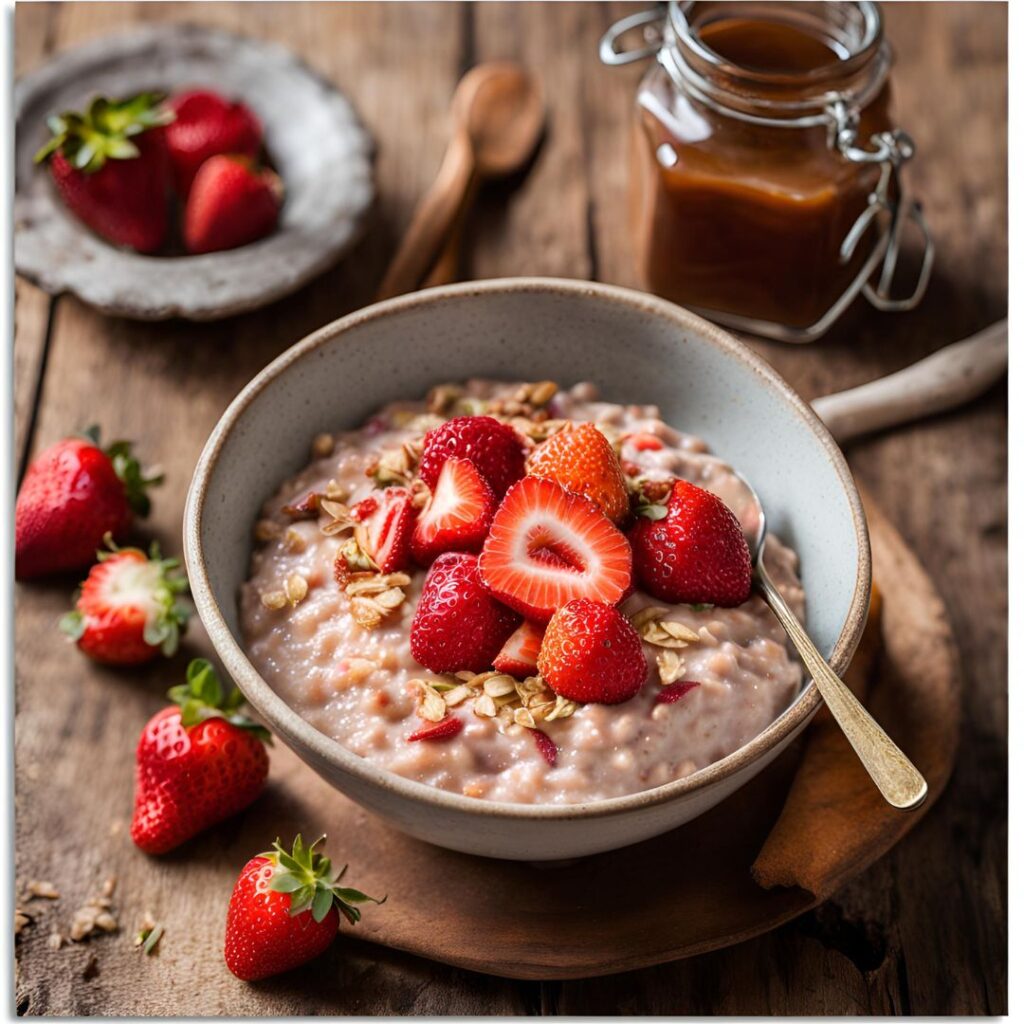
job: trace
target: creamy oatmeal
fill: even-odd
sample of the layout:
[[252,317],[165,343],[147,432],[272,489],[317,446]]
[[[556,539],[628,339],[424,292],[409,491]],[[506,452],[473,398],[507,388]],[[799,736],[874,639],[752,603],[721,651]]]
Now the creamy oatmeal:
[[[413,481],[423,433],[455,415],[488,414],[507,419],[535,444],[564,420],[594,422],[612,443],[633,486],[681,477],[718,494],[743,522],[750,514],[740,503],[744,491],[727,465],[712,456],[703,441],[663,423],[656,406],[621,406],[600,401],[595,387],[585,383],[552,395],[553,386],[475,382],[435,389],[425,401],[388,404],[359,430],[313,439],[312,462],[267,501],[258,524],[250,578],[241,591],[241,615],[249,656],[271,686],[306,720],[353,752],[386,769],[439,788],[486,799],[526,803],[571,804],[630,794],[681,778],[733,752],[766,728],[793,700],[803,675],[780,626],[761,599],[753,596],[737,608],[666,605],[636,590],[621,606],[641,634],[649,671],[647,682],[636,696],[622,704],[574,704],[555,698],[536,677],[517,686],[507,677],[435,676],[416,663],[410,651],[409,628],[426,572],[418,568],[383,576],[361,571],[347,510],[380,486],[411,484],[416,505],[423,502],[425,486]],[[805,603],[794,553],[769,534],[764,557],[788,605],[802,617]],[[463,729],[446,741],[409,741],[418,730],[457,711]],[[336,563],[347,545],[349,574],[336,578]],[[551,739],[539,743],[531,723]]]

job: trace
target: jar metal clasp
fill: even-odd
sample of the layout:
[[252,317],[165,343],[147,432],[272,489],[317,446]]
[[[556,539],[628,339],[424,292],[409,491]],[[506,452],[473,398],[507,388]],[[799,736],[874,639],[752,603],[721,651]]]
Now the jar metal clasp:
[[[656,24],[665,26],[665,9],[661,6],[648,10],[634,13],[615,22],[600,39],[599,54],[601,62],[609,66],[619,66],[629,64],[655,56],[663,45],[664,35],[662,27],[656,29],[651,27]],[[632,49],[624,50],[619,48],[621,38],[628,33],[643,28],[644,45]]]
[[[837,99],[827,108],[833,120],[832,144],[847,159],[856,163],[879,164],[879,176],[865,209],[852,226],[840,248],[840,258],[843,265],[850,262],[858,245],[872,224],[887,221],[875,249],[859,276],[863,276],[861,292],[874,307],[883,311],[906,311],[918,306],[928,285],[934,261],[934,243],[920,203],[907,197],[899,182],[900,166],[915,155],[913,140],[905,131],[897,128],[873,135],[868,142],[874,149],[866,149],[856,145],[858,117],[842,99]],[[924,248],[916,285],[911,294],[903,298],[894,298],[890,292],[908,220],[915,225],[923,238]],[[881,269],[877,283],[872,284],[869,279],[880,264]]]

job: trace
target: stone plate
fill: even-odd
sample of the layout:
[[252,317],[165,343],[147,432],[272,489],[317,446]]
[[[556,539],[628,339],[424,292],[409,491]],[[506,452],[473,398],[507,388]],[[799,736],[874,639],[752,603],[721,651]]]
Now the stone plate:
[[[337,89],[280,46],[194,25],[167,25],[106,37],[62,54],[16,83],[14,101],[16,124],[15,267],[20,273],[54,295],[68,290],[104,312],[139,319],[153,320],[177,317],[208,321],[263,306],[295,290],[339,259],[355,243],[374,199],[373,144],[350,103]],[[51,113],[84,107],[96,93],[119,97],[145,90],[176,91],[191,87],[209,87],[250,105],[263,123],[267,150],[287,189],[280,224],[274,235],[238,249],[197,256],[148,256],[117,248],[99,238],[63,206],[46,171],[33,165],[33,155],[46,138],[45,118]]]

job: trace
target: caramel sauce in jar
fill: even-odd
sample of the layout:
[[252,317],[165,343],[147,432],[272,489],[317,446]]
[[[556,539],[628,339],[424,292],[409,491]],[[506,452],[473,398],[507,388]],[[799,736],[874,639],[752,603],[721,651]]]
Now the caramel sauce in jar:
[[[857,140],[890,129],[887,49],[881,71],[872,52],[851,53],[808,17],[784,18],[785,8],[829,8],[842,4],[699,4],[686,5],[690,37],[677,43],[676,70],[663,59],[649,70],[639,86],[631,179],[631,207],[642,276],[650,291],[738,326],[757,320],[801,331],[819,322],[839,300],[869,256],[878,234],[868,231],[845,263],[840,256],[841,245],[866,207],[879,178],[879,165],[853,162],[836,149],[826,119],[806,114],[825,111],[831,95],[861,90],[868,100],[858,111]],[[869,73],[876,75],[874,87],[866,93],[862,84]]]

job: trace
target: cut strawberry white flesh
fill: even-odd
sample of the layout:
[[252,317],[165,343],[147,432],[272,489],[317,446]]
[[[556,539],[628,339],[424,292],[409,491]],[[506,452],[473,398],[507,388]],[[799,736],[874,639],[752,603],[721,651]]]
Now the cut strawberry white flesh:
[[505,643],[494,662],[494,668],[498,671],[522,679],[537,673],[537,661],[544,633],[543,627],[526,619],[516,630]]
[[409,490],[399,487],[390,487],[359,502],[352,510],[352,514],[359,524],[356,528],[355,537],[359,544],[372,558],[382,573],[392,573],[406,568],[409,560],[411,535],[413,530],[415,515]]
[[414,558],[420,565],[429,566],[439,554],[455,551],[479,551],[488,533],[497,505],[493,492],[475,465],[467,459],[451,458],[443,464],[430,499],[419,515],[412,536],[412,550]]
[[479,568],[483,582],[496,597],[534,621],[546,622],[564,604],[579,597],[616,605],[631,582],[632,558],[628,541],[595,504],[544,478],[527,477],[512,486],[498,509],[480,557]]

